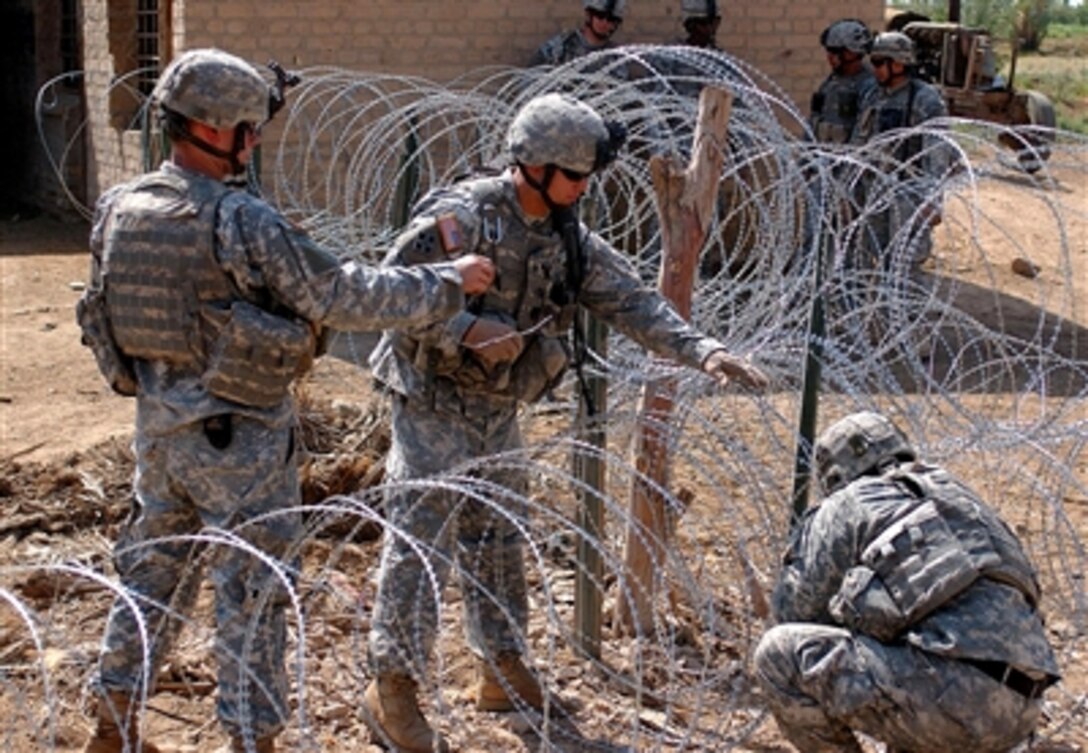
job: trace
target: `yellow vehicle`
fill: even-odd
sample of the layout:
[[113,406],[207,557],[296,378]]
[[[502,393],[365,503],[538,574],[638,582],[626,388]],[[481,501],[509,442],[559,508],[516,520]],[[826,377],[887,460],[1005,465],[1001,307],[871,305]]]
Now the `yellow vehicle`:
[[1016,90],[1013,85],[1017,56],[1015,43],[1007,79],[998,73],[991,35],[987,30],[965,26],[959,23],[916,20],[902,14],[889,22],[889,28],[896,27],[914,40],[919,76],[941,89],[950,115],[1012,126],[999,135],[1002,144],[1016,152],[1020,166],[1029,173],[1038,170],[1050,155],[1049,144],[1053,141],[1056,118],[1053,102],[1044,94],[1034,90]]

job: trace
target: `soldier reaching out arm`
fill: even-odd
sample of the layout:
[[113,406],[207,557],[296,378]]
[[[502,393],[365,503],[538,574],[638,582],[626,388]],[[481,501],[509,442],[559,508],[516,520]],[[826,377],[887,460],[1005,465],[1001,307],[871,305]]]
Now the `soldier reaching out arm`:
[[[152,95],[172,145],[172,158],[154,172],[112,189],[100,199],[91,237],[91,282],[77,309],[80,324],[105,376],[117,391],[136,396],[134,511],[115,549],[115,567],[131,601],[119,597],[111,610],[100,657],[98,724],[85,753],[158,750],[150,742],[138,747],[137,700],[146,692],[181,623],[165,616],[166,609],[185,616],[197,594],[200,547],[189,538],[205,527],[227,530],[271,558],[285,558],[301,533],[295,411],[288,387],[313,361],[319,328],[368,329],[425,324],[461,310],[465,295],[482,293],[494,277],[491,261],[474,255],[414,269],[374,268],[339,261],[262,200],[223,182],[242,173],[270,111],[270,87],[253,67],[236,56],[209,48],[182,53],[162,74]],[[270,753],[289,713],[284,662],[286,591],[270,567],[238,546],[221,546],[208,554],[216,600],[219,719],[231,738],[232,750]]]
[[[438,751],[446,745],[421,714],[417,701],[417,681],[425,675],[437,628],[434,588],[442,589],[453,557],[459,562],[468,642],[478,658],[475,701],[482,710],[508,710],[519,704],[541,709],[546,693],[524,662],[528,604],[521,539],[515,521],[523,515],[529,480],[525,469],[481,466],[481,458],[522,447],[517,420],[518,404],[535,402],[560,378],[570,359],[566,339],[579,305],[647,348],[726,381],[762,389],[768,380],[758,368],[686,323],[658,292],[645,286],[623,256],[577,220],[574,208],[593,174],[607,166],[623,142],[622,131],[585,104],[562,94],[548,94],[530,100],[515,116],[506,139],[513,165],[500,176],[471,179],[426,195],[387,259],[392,264],[417,264],[464,252],[486,253],[496,264],[495,283],[463,309],[437,324],[387,331],[371,359],[374,375],[388,387],[392,396],[393,438],[385,475],[391,486],[384,505],[392,528],[410,535],[386,535],[369,641],[369,661],[374,677],[364,696],[367,721],[378,736],[403,751]],[[457,467],[471,467],[478,478],[510,491],[502,510],[444,488],[421,492],[416,485],[399,483],[443,473]],[[438,552],[424,562],[417,541]]]

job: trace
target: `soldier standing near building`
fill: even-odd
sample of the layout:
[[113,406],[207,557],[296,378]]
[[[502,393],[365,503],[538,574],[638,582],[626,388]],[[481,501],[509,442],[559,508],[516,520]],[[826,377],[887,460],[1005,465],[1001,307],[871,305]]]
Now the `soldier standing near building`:
[[806,514],[796,530],[772,600],[776,625],[762,637],[755,653],[755,672],[782,733],[802,752],[861,751],[854,729],[882,741],[888,750],[998,752],[1012,749],[1030,735],[1040,719],[1043,691],[1060,677],[1039,610],[1040,590],[1035,571],[1012,530],[977,495],[940,467],[917,462],[914,448],[894,423],[878,413],[862,412],[848,416],[828,428],[815,442],[815,469],[826,498]]
[[687,36],[682,43],[694,47],[711,50],[719,50],[716,37],[721,21],[720,9],[717,0],[681,0],[681,20]]
[[821,34],[820,43],[825,50],[831,71],[812,97],[809,122],[811,135],[819,142],[843,144],[849,141],[863,102],[877,86],[875,77],[865,61],[873,42],[872,34],[864,23],[855,19],[842,19],[831,24]]
[[[289,558],[301,532],[295,409],[288,388],[313,359],[320,328],[369,329],[427,323],[462,309],[465,293],[481,293],[491,281],[494,267],[483,256],[409,270],[342,264],[264,201],[223,182],[242,175],[261,128],[283,99],[248,62],[220,50],[204,49],[182,53],[162,74],[151,96],[172,144],[172,157],[157,170],[111,190],[100,199],[91,236],[91,281],[77,309],[83,335],[113,389],[136,398],[134,511],[115,549],[115,565],[125,591],[111,609],[100,658],[96,731],[85,752],[157,751],[150,743],[137,744],[141,698],[153,691],[156,673],[181,624],[166,614],[187,615],[197,594],[201,564],[210,566],[215,592],[218,717],[231,738],[231,751],[274,752],[274,739],[290,715],[284,662],[286,589],[276,572],[246,546],[274,560]],[[193,539],[204,527],[226,532],[237,541],[210,547]]]
[[[900,308],[905,305],[917,309],[906,318],[913,323],[921,320],[922,301],[932,293],[933,280],[921,267],[931,254],[933,228],[941,222],[942,184],[951,164],[949,148],[939,134],[919,127],[931,120],[947,116],[947,107],[939,90],[913,75],[914,43],[902,32],[882,32],[875,38],[869,58],[878,85],[864,101],[850,143],[866,146],[860,158],[868,164],[858,183],[861,193],[859,205],[865,212],[860,266],[876,271],[881,284],[871,293],[880,294],[896,289],[906,293],[898,298]],[[913,346],[919,358],[929,359],[931,348],[931,335],[915,324]]]
[[[443,324],[387,332],[370,360],[376,378],[388,387],[392,399],[393,437],[385,474],[391,490],[384,503],[388,519],[369,643],[369,661],[374,677],[364,697],[368,720],[376,734],[406,751],[440,750],[446,745],[421,714],[417,701],[418,679],[425,677],[436,633],[436,605],[453,559],[459,564],[468,643],[478,658],[477,704],[481,709],[543,708],[546,693],[524,661],[528,604],[519,519],[523,519],[530,480],[525,468],[479,462],[488,456],[522,447],[517,418],[518,404],[534,402],[561,377],[570,357],[566,338],[579,305],[646,347],[717,378],[759,388],[768,382],[762,372],[687,324],[658,292],[645,286],[621,254],[576,219],[575,206],[593,174],[608,165],[623,142],[623,131],[585,104],[559,93],[531,99],[515,116],[506,139],[513,166],[499,176],[472,179],[426,195],[386,261],[395,264],[417,264],[470,252],[484,253],[496,262],[496,284]],[[492,495],[491,504],[436,487],[425,492],[409,481],[435,476],[456,468],[509,493]]]
[[584,20],[582,27],[561,32],[550,38],[535,52],[530,61],[530,66],[547,65],[560,65],[595,52],[616,47],[612,37],[623,22],[626,0],[583,0]]

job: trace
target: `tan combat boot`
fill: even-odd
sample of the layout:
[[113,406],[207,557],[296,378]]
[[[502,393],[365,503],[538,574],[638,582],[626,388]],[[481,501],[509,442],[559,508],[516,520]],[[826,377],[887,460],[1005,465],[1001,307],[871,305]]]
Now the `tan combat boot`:
[[251,748],[246,748],[245,738],[241,737],[231,737],[230,749],[230,753],[275,753],[276,749],[273,735],[267,737],[254,740]]
[[[94,735],[88,742],[82,753],[137,753],[136,742],[138,736],[139,710],[134,706],[132,697],[126,693],[118,691],[109,691],[99,699],[97,709],[97,727]],[[141,742],[138,753],[160,753],[159,748],[148,742]]]
[[[519,655],[512,653],[503,653],[493,663],[485,659],[477,659],[477,684],[475,690],[476,707],[482,710],[495,711],[510,711],[521,705],[526,705],[538,711],[542,711],[544,704],[543,691],[535,676],[526,668]],[[552,703],[558,710],[558,704]]]
[[435,751],[446,753],[449,749],[445,740],[430,727],[418,706],[417,685],[409,676],[398,674],[384,674],[371,681],[364,694],[364,720],[370,728],[379,744],[393,743],[398,753],[431,753]]

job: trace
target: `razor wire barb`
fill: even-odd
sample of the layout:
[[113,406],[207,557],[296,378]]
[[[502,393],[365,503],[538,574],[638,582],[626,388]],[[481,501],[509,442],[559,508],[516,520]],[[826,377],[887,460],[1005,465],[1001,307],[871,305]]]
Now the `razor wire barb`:
[[[466,707],[467,654],[458,630],[463,593],[422,582],[417,593],[438,612],[441,629],[434,661],[420,677],[428,715],[461,750],[728,750],[766,741],[774,732],[748,674],[748,660],[765,624],[754,612],[753,584],[770,590],[788,533],[802,367],[810,345],[808,315],[816,295],[827,304],[827,331],[820,342],[822,422],[864,407],[884,411],[903,427],[925,457],[964,477],[1014,525],[1040,572],[1049,627],[1063,663],[1084,673],[1088,606],[1084,580],[1088,493],[1088,315],[1084,310],[1088,140],[1074,134],[947,119],[898,133],[895,139],[918,138],[948,158],[939,186],[914,204],[943,206],[924,280],[908,269],[929,217],[921,209],[903,214],[877,266],[859,254],[874,219],[915,186],[884,145],[837,149],[805,140],[803,116],[775,82],[730,55],[676,47],[631,46],[552,69],[488,69],[444,85],[424,79],[327,68],[306,69],[264,150],[263,191],[281,210],[343,256],[378,263],[413,203],[429,189],[476,172],[504,169],[504,131],[520,105],[540,92],[567,90],[628,127],[630,144],[607,173],[594,179],[583,202],[599,233],[625,252],[647,282],[656,280],[661,241],[648,162],[655,155],[687,156],[701,86],[726,85],[735,95],[718,211],[701,260],[692,316],[697,325],[767,367],[776,385],[765,397],[716,389],[707,378],[650,358],[618,336],[589,366],[609,379],[606,449],[578,441],[569,403],[523,411],[527,449],[488,459],[488,466],[526,469],[534,484],[525,500],[477,481],[468,467],[420,484],[425,489],[453,489],[513,520],[524,539],[533,615],[522,644],[545,683],[578,705],[571,718],[558,721],[529,713],[498,718]],[[295,604],[289,666],[296,684],[286,746],[293,750],[336,749],[366,739],[358,710],[368,675],[364,653],[379,547],[354,536],[365,527],[383,528],[381,486],[307,507],[308,534],[295,548],[303,565],[284,580]],[[0,572],[0,698],[12,712],[0,728],[0,751],[26,733],[50,751],[79,714],[109,598],[120,586],[103,576],[105,543],[100,537],[77,564],[57,562],[55,551],[17,542]],[[623,570],[622,545],[629,526],[626,491],[639,472],[630,454],[640,389],[665,377],[678,384],[673,420],[661,429],[673,456],[671,483],[663,489],[672,537],[654,571],[661,584],[651,631],[627,637],[607,629],[599,662],[581,653],[572,631],[579,544],[599,552],[606,615],[632,593]],[[1083,681],[1050,690],[1041,739],[1083,741],[1088,705]],[[578,483],[567,468],[572,451],[596,456],[607,468],[607,487],[596,492],[606,510],[604,531],[587,531],[577,523]],[[206,613],[187,621],[175,673],[196,688],[206,660],[188,649],[211,643]],[[1009,262],[1033,258],[1035,237],[1057,238],[1043,274],[1009,283]],[[190,722],[211,711],[211,698],[193,691],[169,713]],[[31,571],[58,584],[49,599],[23,595]],[[201,748],[215,730],[194,724],[175,726],[177,736]],[[343,334],[340,353],[365,369],[363,349]],[[221,532],[207,532],[212,547],[233,545]],[[1003,135],[1023,145],[1019,154],[998,145]],[[418,552],[441,559],[431,542],[419,541]],[[170,701],[149,699],[153,711]]]

